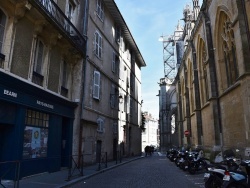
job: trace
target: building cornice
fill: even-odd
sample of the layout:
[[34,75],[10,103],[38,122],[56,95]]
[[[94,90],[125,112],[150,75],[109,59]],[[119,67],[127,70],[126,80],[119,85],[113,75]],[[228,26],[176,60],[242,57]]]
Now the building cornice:
[[105,2],[106,7],[109,11],[115,21],[115,22],[119,24],[122,30],[124,36],[126,40],[129,44],[133,51],[134,51],[136,59],[140,62],[136,62],[139,63],[140,67],[145,67],[146,65],[146,64],[140,51],[129,29],[125,21],[114,0],[103,0],[104,4]]

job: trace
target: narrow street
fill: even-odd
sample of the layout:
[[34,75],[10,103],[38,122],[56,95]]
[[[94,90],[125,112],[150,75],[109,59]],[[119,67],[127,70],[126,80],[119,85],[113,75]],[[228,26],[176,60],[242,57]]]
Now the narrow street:
[[149,156],[139,160],[133,161],[124,165],[118,167],[97,175],[83,181],[77,184],[71,186],[71,188],[134,188],[149,187],[166,188],[204,188],[203,177],[204,172],[199,172],[195,175],[191,175],[187,172],[181,170],[173,163],[167,159],[165,155],[155,153],[151,156]]

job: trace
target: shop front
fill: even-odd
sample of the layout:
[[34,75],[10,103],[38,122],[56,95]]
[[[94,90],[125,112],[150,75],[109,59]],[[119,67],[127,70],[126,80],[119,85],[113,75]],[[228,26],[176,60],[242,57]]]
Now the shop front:
[[68,167],[72,151],[72,143],[73,125],[75,104],[54,95],[44,90],[0,72],[0,176],[4,179],[14,179],[18,173],[19,178],[43,172],[53,172],[58,171],[63,167]]

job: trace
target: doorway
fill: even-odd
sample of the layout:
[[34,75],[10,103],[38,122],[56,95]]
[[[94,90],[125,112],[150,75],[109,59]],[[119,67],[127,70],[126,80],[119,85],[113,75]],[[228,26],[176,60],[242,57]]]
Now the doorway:
[[100,162],[101,158],[101,153],[102,141],[98,140],[97,142],[96,149],[96,161],[97,163]]
[[68,167],[69,165],[69,158],[71,154],[70,149],[70,135],[71,131],[70,127],[70,120],[67,118],[63,118],[62,121],[61,139],[61,159],[62,157],[61,163],[61,167]]

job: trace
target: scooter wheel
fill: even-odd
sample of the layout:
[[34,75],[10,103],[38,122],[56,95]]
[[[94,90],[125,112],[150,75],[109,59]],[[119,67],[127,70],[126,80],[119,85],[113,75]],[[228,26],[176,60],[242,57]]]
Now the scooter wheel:
[[195,167],[189,167],[188,170],[190,174],[195,174],[196,172],[196,171]]
[[222,179],[220,179],[217,177],[212,176],[210,177],[209,177],[207,181],[205,183],[205,188],[221,188],[223,183]]
[[229,188],[250,188],[246,185],[239,184],[235,183],[231,183],[233,184],[230,184],[226,187]]

